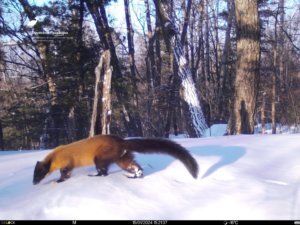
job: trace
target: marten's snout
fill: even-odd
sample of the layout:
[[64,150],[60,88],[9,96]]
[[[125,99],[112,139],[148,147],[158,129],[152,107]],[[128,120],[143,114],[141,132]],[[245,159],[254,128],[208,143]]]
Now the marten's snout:
[[49,171],[49,170],[43,163],[39,162],[37,162],[37,163],[34,170],[33,180],[33,184],[35,185],[39,183],[46,175]]
[[34,181],[33,179],[33,185],[36,185],[40,182],[38,181]]

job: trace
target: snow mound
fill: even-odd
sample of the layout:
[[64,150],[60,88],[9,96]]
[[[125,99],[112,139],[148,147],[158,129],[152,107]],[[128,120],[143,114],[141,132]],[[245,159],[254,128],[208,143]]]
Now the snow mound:
[[8,155],[0,155],[0,220],[57,220],[61,219],[76,220],[117,220],[150,219],[175,220],[230,220],[234,219],[241,220],[265,219],[274,220],[300,220],[300,161],[299,134],[290,135],[250,135],[215,137],[196,139],[177,139],[176,141],[186,147],[196,159],[200,167],[200,173],[198,179],[194,180],[182,164],[177,160],[165,155],[145,155],[137,154],[137,161],[144,167],[145,175],[144,179],[129,179],[124,176],[124,172],[114,165],[110,168],[108,177],[90,177],[86,175],[96,173],[94,167],[86,167],[74,170],[71,178],[67,181],[59,184],[54,181],[59,178],[59,173],[55,172],[43,180],[39,185],[33,186],[32,181],[33,171],[36,161],[44,158],[50,151],[42,151],[27,153],[19,153]]

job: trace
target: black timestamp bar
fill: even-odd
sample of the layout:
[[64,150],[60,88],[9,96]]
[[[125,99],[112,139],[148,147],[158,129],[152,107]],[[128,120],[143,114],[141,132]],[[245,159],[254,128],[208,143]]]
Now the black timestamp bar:
[[169,222],[166,220],[133,220],[132,223],[134,225],[165,225]]
[[15,225],[16,224],[14,220],[3,220],[5,221],[1,221],[1,225]]

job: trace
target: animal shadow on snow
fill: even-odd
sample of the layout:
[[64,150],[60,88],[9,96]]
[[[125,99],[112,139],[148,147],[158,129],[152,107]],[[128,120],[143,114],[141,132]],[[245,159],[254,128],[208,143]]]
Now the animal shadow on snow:
[[[201,147],[194,147],[190,148],[192,154],[195,155],[204,157],[209,156],[207,157],[215,156],[220,157],[219,161],[218,161],[207,169],[207,170],[202,177],[203,178],[209,176],[221,168],[228,165],[232,164],[237,161],[246,154],[246,150],[244,148],[235,146],[230,146],[226,147],[222,146],[205,146]],[[200,167],[201,169],[201,165],[199,165]]]
[[[218,161],[209,167],[202,177],[203,178],[207,177],[223,167],[232,164],[237,161],[241,158],[246,154],[246,150],[241,147],[233,146],[223,147],[225,146],[202,146],[200,147],[192,147],[188,148],[188,149],[193,157],[201,156],[202,157],[219,157]],[[166,155],[144,155],[138,154],[137,160],[141,165],[144,169],[144,175],[149,177],[149,175],[165,169],[173,162],[176,160],[178,160]],[[200,171],[201,169],[201,165],[198,161]]]

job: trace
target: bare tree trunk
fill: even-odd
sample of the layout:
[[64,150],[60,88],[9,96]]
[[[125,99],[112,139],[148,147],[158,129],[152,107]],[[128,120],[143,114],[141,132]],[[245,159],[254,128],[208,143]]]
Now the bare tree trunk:
[[148,62],[149,68],[148,82],[149,90],[151,90],[151,92],[149,93],[153,94],[154,90],[154,85],[153,81],[154,79],[157,75],[157,71],[155,59],[154,45],[155,37],[153,33],[151,22],[150,12],[149,1],[147,0],[143,0],[145,1],[146,13],[146,19],[148,35],[148,49],[146,61]]
[[191,70],[193,79],[196,84],[196,72],[197,68],[195,66],[195,48],[194,44],[195,40],[194,36],[195,28],[195,14],[196,16],[195,10],[192,10],[192,16],[190,24],[190,41],[191,57],[191,61],[190,59],[191,65]]
[[146,13],[147,34],[148,42],[147,50],[147,54],[145,59],[146,63],[146,69],[147,89],[148,94],[147,103],[147,116],[145,120],[146,122],[146,129],[147,131],[149,136],[152,136],[151,128],[150,124],[152,124],[152,115],[151,110],[153,102],[154,92],[154,86],[153,79],[156,75],[156,65],[155,61],[154,44],[155,39],[154,36],[151,23],[150,10],[149,2],[148,0],[144,0],[145,5],[146,9],[145,13]]
[[265,134],[266,130],[265,125],[265,98],[266,94],[264,91],[263,96],[261,110],[261,120],[262,134]]
[[101,114],[101,98],[102,94],[101,75],[103,65],[104,61],[103,63],[104,54],[103,53],[100,57],[99,63],[95,69],[95,85],[94,92],[93,109],[91,119],[90,128],[89,137],[92,137],[96,135],[96,134],[100,134],[101,131],[102,133],[102,126],[100,118],[99,118]]
[[102,103],[101,118],[102,130],[102,134],[110,134],[110,126],[112,113],[111,102],[111,85],[112,71],[112,67],[109,68],[110,62],[110,55],[108,51],[106,56],[105,54],[105,60],[109,61],[105,63],[104,73],[103,82],[103,89],[102,94],[103,92]]
[[26,149],[30,148],[32,145],[31,137],[30,132],[28,126],[28,121],[26,115],[26,113],[23,109],[22,114],[24,122],[24,129],[23,127],[24,131],[23,129],[24,145],[22,146]]
[[272,96],[271,111],[272,129],[272,134],[276,134],[276,92],[277,74],[277,45],[278,44],[274,43],[275,45],[273,51],[273,64],[274,70],[272,78]]
[[279,9],[279,13],[280,17],[279,22],[279,50],[279,75],[280,87],[284,88],[285,84],[284,65],[284,59],[285,61],[284,54],[285,54],[284,47],[284,20],[285,22],[284,16],[284,12],[285,12],[284,8],[285,4],[285,0],[279,0],[279,6],[278,4]]
[[[172,76],[173,74],[172,79],[170,79],[169,87],[170,86],[172,87],[170,93],[169,91],[167,99],[168,107],[166,114],[167,114],[166,119],[164,130],[164,137],[168,138],[170,133],[171,123],[173,122],[172,119],[175,115],[175,111],[177,104],[178,103],[174,100],[176,99],[175,95],[175,91],[178,90],[176,86],[175,88],[174,81],[175,77],[174,76],[174,68],[173,64],[174,60],[174,56],[172,52],[169,52],[169,59],[170,59],[169,63]],[[170,83],[173,82],[172,84]]]
[[4,141],[3,132],[2,121],[0,118],[0,150],[4,150]]
[[190,69],[186,60],[184,54],[177,30],[175,26],[173,21],[170,20],[167,11],[168,6],[166,2],[159,0],[154,1],[156,8],[157,12],[161,21],[165,39],[170,40],[171,46],[170,46],[174,53],[175,61],[179,68],[178,73],[181,79],[182,96],[186,106],[186,110],[184,110],[186,119],[187,129],[190,137],[200,137],[204,131],[207,127],[201,108],[199,100],[194,83]]
[[275,17],[274,32],[273,51],[273,67],[272,86],[272,96],[271,111],[272,129],[272,134],[276,134],[276,117],[277,112],[276,107],[277,87],[277,79],[279,71],[278,68],[278,33],[277,28],[278,22],[277,13]]
[[[198,44],[196,52],[197,52],[197,58],[195,68],[200,70],[200,73],[202,77],[206,77],[205,72],[205,66],[204,61],[205,63],[204,52],[204,36],[203,31],[204,13],[204,1],[201,1],[199,6],[200,20],[198,24],[199,35],[198,40]],[[201,65],[200,63],[201,61]],[[197,73],[198,75],[198,72]],[[199,77],[198,78],[199,80]]]
[[[285,4],[285,0],[279,0],[278,5],[278,11],[279,17],[278,26],[279,30],[278,35],[277,49],[278,55],[277,59],[278,57],[277,65],[278,63],[277,72],[277,83],[278,91],[277,95],[278,99],[278,104],[277,102],[278,109],[277,112],[276,110],[277,118],[284,118],[287,113],[285,105],[286,101],[285,99],[288,95],[286,86],[285,77],[285,61],[286,59],[285,54],[286,56],[285,46],[284,35],[285,37],[284,30],[284,14],[285,10],[284,8]],[[277,18],[276,16],[276,20],[277,22]],[[276,133],[276,128],[275,131]]]
[[291,89],[289,85],[287,85],[287,88],[288,96],[291,102],[293,113],[294,115],[296,128],[300,131],[300,120],[299,111],[297,107],[296,101],[295,100],[295,96],[293,94]]
[[[162,33],[158,31],[157,33],[156,31],[156,36],[155,41],[156,41],[155,45],[156,61],[156,68],[157,70],[154,79],[154,87],[159,87],[161,83],[161,79],[162,65],[161,48],[160,45],[160,40],[161,36],[160,33]],[[156,27],[159,27],[160,19],[158,15],[156,17]]]
[[255,115],[257,96],[257,92],[259,73],[260,51],[260,29],[259,22],[257,1],[243,0],[235,0],[235,10],[237,26],[237,54],[236,71],[234,104],[229,126],[229,134],[253,134],[254,132]]
[[219,61],[220,49],[219,32],[218,22],[219,18],[219,0],[217,0],[217,6],[216,13],[214,9],[214,27],[216,43],[215,46],[215,67],[217,78],[217,88],[216,97],[218,92],[219,91],[221,86],[220,83],[220,68]]
[[[130,70],[133,81],[136,77],[135,70],[135,61],[134,50],[135,52],[134,45],[134,39],[133,37],[134,33],[131,21],[131,15],[129,5],[129,0],[124,0],[125,16],[127,28],[127,37],[129,53],[129,62]],[[136,88],[136,85],[133,87]]]
[[110,52],[107,50],[101,54],[98,66],[95,69],[95,73],[96,77],[95,82],[95,93],[94,97],[93,110],[91,120],[91,124],[90,128],[89,137],[92,137],[98,134],[110,134],[109,128],[111,117],[112,110],[111,109],[111,83],[112,67],[110,67]]
[[185,14],[184,18],[184,22],[181,35],[180,42],[183,47],[185,44],[185,42],[187,34],[187,29],[189,24],[190,14],[192,4],[192,0],[188,0],[187,2],[187,6],[185,11],[184,14]]
[[138,89],[136,83],[137,79],[136,78],[136,74],[135,70],[136,70],[135,58],[134,37],[133,38],[134,33],[131,21],[131,16],[129,4],[129,0],[124,0],[125,16],[127,28],[127,35],[129,54],[129,60],[131,77],[131,81],[133,89],[133,104],[135,109],[134,116],[136,121],[137,129],[136,134],[140,135],[138,136],[143,136],[141,119],[139,113],[138,91]]
[[219,114],[224,120],[224,95],[225,89],[228,73],[229,49],[230,51],[230,36],[232,25],[234,14],[234,7],[233,0],[229,0],[227,3],[227,6],[229,13],[227,21],[227,26],[226,30],[224,47],[223,52],[221,57],[220,76],[220,86],[217,99],[218,101]]
[[210,79],[211,81],[210,68],[210,51],[209,30],[210,26],[209,21],[209,16],[208,7],[209,0],[205,0],[205,31],[204,35],[205,41],[205,86],[206,90],[204,91],[208,94],[211,91],[209,87]]

